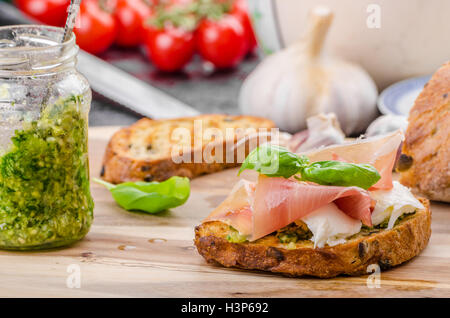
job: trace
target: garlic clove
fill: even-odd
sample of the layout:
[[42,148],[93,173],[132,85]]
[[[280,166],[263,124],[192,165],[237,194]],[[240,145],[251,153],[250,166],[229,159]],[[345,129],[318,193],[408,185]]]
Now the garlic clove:
[[294,152],[300,153],[326,146],[345,143],[345,136],[334,113],[321,114],[308,118],[307,121],[308,130],[303,131],[298,133],[293,136],[290,142],[290,150]]
[[370,125],[367,129],[365,134],[367,137],[381,135],[389,133],[396,130],[401,129],[404,133],[406,130],[408,125],[408,121],[405,116],[395,115],[384,115],[379,117],[374,121]]

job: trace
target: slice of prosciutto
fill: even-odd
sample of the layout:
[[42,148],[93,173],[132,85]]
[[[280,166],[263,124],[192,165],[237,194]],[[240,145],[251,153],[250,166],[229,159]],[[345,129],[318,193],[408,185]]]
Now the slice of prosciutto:
[[253,230],[251,239],[254,240],[269,234],[291,223],[304,217],[325,205],[333,202],[341,210],[346,214],[354,219],[361,220],[363,224],[371,226],[371,212],[372,200],[368,192],[358,187],[325,186],[288,179],[260,176],[257,184],[255,190],[252,208],[253,216]]
[[255,183],[242,179],[233,187],[233,188],[228,197],[215,209],[212,212],[203,222],[214,221],[221,221],[233,227],[239,231],[241,235],[251,236],[253,229],[253,223],[251,206],[255,189]]
[[370,188],[370,190],[385,190],[392,189],[392,170],[394,166],[400,144],[404,140],[404,136],[401,130],[395,132],[387,135],[364,139],[349,144],[330,146],[303,154],[309,157],[310,161],[313,162],[328,160],[337,160],[355,163],[361,163],[370,164],[374,166],[380,174],[381,178],[377,183]]
[[219,220],[234,227],[243,235],[247,235],[251,241],[261,238],[305,216],[323,206],[333,202],[345,213],[351,217],[360,220],[365,224],[371,225],[371,211],[372,201],[367,191],[357,187],[323,186],[289,179],[260,176],[256,184],[243,180],[238,183],[224,202],[218,206],[203,222]]

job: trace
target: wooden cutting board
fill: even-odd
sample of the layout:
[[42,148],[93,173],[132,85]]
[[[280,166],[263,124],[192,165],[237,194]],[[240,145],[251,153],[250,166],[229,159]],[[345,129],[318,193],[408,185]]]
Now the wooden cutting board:
[[[0,251],[0,297],[20,296],[61,297],[283,297],[417,297],[430,296],[441,297],[450,296],[450,204],[433,203],[433,232],[429,245],[419,256],[403,265],[381,273],[380,288],[367,288],[367,277],[342,277],[326,280],[310,278],[288,278],[268,273],[224,268],[207,264],[197,253],[193,245],[194,227],[222,201],[238,178],[236,168],[193,180],[191,196],[184,206],[156,215],[128,212],[117,206],[106,189],[94,183],[92,189],[95,202],[95,220],[90,232],[83,240],[67,248],[41,252],[14,252]],[[90,129],[90,156],[92,177],[98,177],[101,167],[101,160],[108,139],[117,128],[107,127]],[[81,288],[75,288],[78,276]]]

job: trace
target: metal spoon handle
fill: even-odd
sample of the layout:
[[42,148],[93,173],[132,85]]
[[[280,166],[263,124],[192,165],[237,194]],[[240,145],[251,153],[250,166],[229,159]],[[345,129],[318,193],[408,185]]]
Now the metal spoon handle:
[[76,18],[78,14],[80,8],[81,0],[71,0],[70,6],[68,8],[68,14],[65,25],[64,30],[62,41],[63,42],[67,41],[71,37],[75,23]]
[[[75,21],[79,11],[81,0],[71,0],[71,2],[68,8],[68,14],[65,25],[64,30],[63,36],[61,42],[62,43],[66,42],[71,37],[75,23]],[[51,82],[50,82],[46,85],[48,85],[47,91],[43,97],[42,104],[43,106],[47,105],[48,102],[51,96]],[[61,53],[62,55],[62,51],[61,49]]]

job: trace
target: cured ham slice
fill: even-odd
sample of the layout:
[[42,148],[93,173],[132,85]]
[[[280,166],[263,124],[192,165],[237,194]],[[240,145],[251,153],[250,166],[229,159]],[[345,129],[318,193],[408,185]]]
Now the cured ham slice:
[[256,185],[250,181],[241,180],[234,188],[226,200],[219,205],[204,221],[221,221],[232,226],[240,232],[240,234],[249,236],[249,240],[255,240],[271,233],[305,216],[321,207],[333,202],[345,213],[354,219],[361,220],[364,224],[371,225],[371,205],[372,201],[367,191],[357,187],[324,186],[282,178],[272,178],[260,176]]
[[308,156],[311,162],[330,160],[337,160],[334,158],[339,158],[338,160],[355,163],[360,163],[371,164],[377,169],[381,176],[380,180],[369,190],[387,190],[392,188],[392,170],[394,166],[398,150],[401,143],[404,139],[404,134],[399,130],[391,134],[360,140],[353,143],[331,146],[313,151],[304,154]]
[[310,213],[327,204],[334,202],[340,210],[349,216],[355,219],[360,220],[366,225],[371,226],[371,209],[372,201],[368,192],[360,188],[356,187],[325,186],[281,178],[272,178],[260,176],[256,186],[253,204],[252,208],[253,212],[253,230],[251,239],[254,240],[269,234],[293,222],[306,216]]
[[214,221],[221,221],[235,228],[243,235],[251,235],[253,230],[252,210],[251,209],[252,200],[255,187],[255,183],[242,179],[234,186],[234,187],[229,195],[203,222]]

